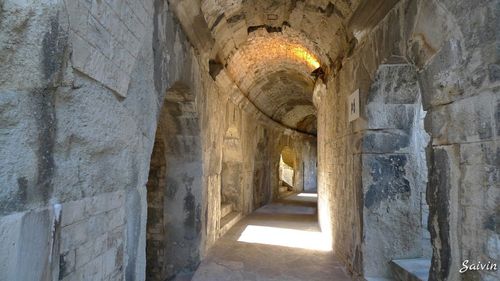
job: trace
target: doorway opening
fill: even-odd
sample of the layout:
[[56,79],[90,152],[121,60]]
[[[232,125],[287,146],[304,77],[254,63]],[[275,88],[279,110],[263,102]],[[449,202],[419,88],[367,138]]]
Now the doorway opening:
[[296,173],[295,169],[296,165],[296,157],[294,151],[290,147],[286,146],[282,149],[280,154],[279,171],[279,197],[283,197],[289,195],[295,191],[295,179]]
[[201,209],[203,196],[202,191],[202,165],[201,142],[199,120],[195,97],[188,87],[181,83],[175,83],[172,88],[168,90],[159,116],[154,146],[151,157],[149,178],[147,184],[147,198],[148,210],[146,236],[146,276],[148,281],[157,281],[170,280],[176,276],[189,274],[196,269],[200,261],[200,248],[202,233]]

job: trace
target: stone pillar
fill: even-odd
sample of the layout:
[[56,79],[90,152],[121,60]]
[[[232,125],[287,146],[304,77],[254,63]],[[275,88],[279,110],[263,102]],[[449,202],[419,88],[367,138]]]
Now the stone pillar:
[[421,197],[425,190],[427,179],[421,179],[421,175],[427,175],[427,169],[423,150],[427,145],[425,134],[419,117],[421,109],[419,88],[415,69],[408,65],[381,65],[377,73],[375,80],[370,89],[364,109],[367,127],[362,133],[361,145],[363,198],[364,202],[363,215],[364,232],[363,251],[363,268],[365,276],[382,277],[391,277],[389,261],[395,259],[423,257],[422,239],[422,226]]

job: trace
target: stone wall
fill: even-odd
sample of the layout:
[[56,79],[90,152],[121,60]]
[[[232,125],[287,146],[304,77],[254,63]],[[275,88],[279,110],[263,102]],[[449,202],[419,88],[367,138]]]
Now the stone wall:
[[[278,177],[279,143],[284,139],[293,139],[282,130],[264,126],[259,122],[255,121],[254,116],[245,112],[231,102],[227,93],[218,88],[214,80],[208,75],[208,71],[201,71],[202,78],[205,74],[207,78],[202,80],[204,92],[199,91],[199,109],[201,113],[202,143],[203,171],[204,201],[206,205],[206,212],[202,212],[202,217],[206,218],[203,249],[208,249],[219,237],[221,213],[220,209],[221,203],[232,203],[234,210],[246,215],[262,205],[270,202],[278,188]],[[295,137],[293,141],[298,144],[308,140],[301,137]]]
[[[179,254],[179,260],[172,267],[156,264],[157,268],[171,274],[193,269],[218,237],[224,135],[231,123],[238,129],[242,150],[241,179],[242,201],[239,207],[245,214],[271,199],[277,181],[277,171],[272,171],[268,155],[278,154],[278,142],[284,134],[283,130],[268,128],[229,102],[228,95],[219,89],[208,73],[208,61],[196,56],[196,52],[188,42],[165,1],[105,1],[95,2],[69,0],[29,3],[14,1],[2,1],[0,17],[2,44],[0,74],[0,154],[2,161],[0,169],[0,248],[16,257],[12,259],[2,254],[0,261],[0,280],[144,280],[146,271],[146,222],[150,223],[149,237],[156,230],[158,242],[163,230],[167,235],[164,252],[155,244],[156,256]],[[168,108],[164,124],[167,131],[165,173],[150,174],[150,161],[160,114],[164,107]],[[185,85],[190,94],[187,99],[178,101],[178,85]],[[159,186],[150,196],[148,207],[147,189],[148,175],[150,188],[155,177]],[[259,193],[254,199],[254,182],[261,178]],[[225,113],[232,111],[240,120],[234,123]],[[160,185],[166,185],[164,198],[158,197]],[[176,242],[183,242],[187,251],[176,249]],[[269,150],[261,150],[259,145],[271,145]],[[29,271],[23,265],[26,261],[33,265]],[[158,172],[154,161],[151,173]],[[35,240],[32,236],[33,232],[40,234]]]
[[[162,226],[165,230],[163,237],[165,247],[161,249],[164,253],[164,260],[165,274],[154,280],[161,280],[172,277],[182,271],[193,271],[197,266],[200,260],[200,255],[202,232],[202,210],[203,198],[202,173],[201,130],[199,126],[199,115],[196,103],[196,93],[189,88],[180,83],[176,83],[167,91],[160,116],[156,134],[161,144],[156,144],[161,148],[162,144],[165,150],[159,150],[160,155],[155,157],[163,158],[165,165],[165,179],[160,187],[159,196],[163,198],[162,213],[164,217]],[[148,215],[148,221],[156,218]]]
[[303,191],[308,192],[317,192],[317,146],[316,139],[313,139],[302,146],[302,155],[301,159],[303,167],[302,169],[303,175]]
[[226,107],[226,129],[223,142],[222,160],[221,181],[221,202],[232,204],[234,210],[241,211],[244,198],[243,195],[243,164],[247,159],[243,159],[244,150],[241,139],[242,135],[240,130],[242,129],[242,112],[231,103],[228,103]]
[[[13,255],[0,257],[0,280],[144,280],[146,271],[146,247],[158,257],[162,256],[167,263],[148,264],[148,271],[171,276],[183,271],[193,270],[219,235],[222,171],[225,132],[233,125],[240,134],[241,172],[240,178],[242,199],[238,207],[246,214],[272,199],[278,183],[277,166],[280,142],[286,138],[298,145],[305,139],[290,136],[275,124],[268,128],[231,103],[227,93],[219,89],[209,73],[208,63],[189,43],[165,1],[136,1],[130,0],[89,2],[80,0],[24,2],[6,0],[2,2],[0,13],[2,47],[0,54],[0,187],[0,249]],[[164,141],[165,161],[163,165],[156,155],[151,159],[155,138]],[[239,119],[230,119],[225,112],[233,112]],[[26,261],[33,265],[26,270]]]
[[331,79],[327,84],[317,83],[315,91],[315,103],[318,107],[318,208],[319,220],[322,231],[331,239],[333,248],[337,255],[351,271],[358,271],[362,266],[362,254],[361,250],[362,234],[362,206],[361,157],[357,150],[360,136],[347,129],[347,93],[337,93],[340,81]]
[[369,91],[364,109],[368,127],[360,131],[362,135],[360,151],[362,158],[363,205],[363,225],[364,233],[363,256],[363,271],[365,276],[391,277],[391,271],[388,264],[390,260],[397,259],[423,257],[422,201],[425,196],[427,169],[425,155],[428,140],[419,116],[421,112],[420,93],[415,68],[402,64],[388,65],[380,65]]
[[[2,246],[15,243],[24,254],[39,258],[45,268],[26,268],[26,260],[22,256],[2,270],[6,280],[112,280],[118,279],[139,280],[144,278],[145,258],[145,234],[146,206],[145,187],[154,135],[158,101],[161,97],[154,84],[153,24],[154,10],[152,2],[102,1],[91,6],[87,1],[39,1],[35,3],[19,1],[3,1],[0,15],[2,44],[0,89],[1,149],[0,183],[2,187],[0,202],[2,233],[13,224],[22,225],[18,233],[2,234]],[[53,232],[51,242],[31,238],[29,233],[42,233]],[[52,210],[60,210],[60,220],[55,220]],[[21,223],[33,218],[41,223]],[[168,50],[174,58],[174,48]]]
[[[498,64],[498,31],[493,24],[498,13],[498,3],[491,1],[470,2],[466,1],[400,1],[376,26],[360,23],[356,26],[357,46],[327,78],[326,88],[316,91],[315,98],[318,109],[318,178],[320,223],[323,229],[331,234],[335,251],[355,273],[362,274],[365,263],[361,253],[371,245],[366,235],[369,231],[363,218],[368,214],[364,207],[367,202],[363,195],[363,184],[370,175],[362,174],[364,159],[361,152],[370,120],[367,109],[369,89],[376,77],[377,70],[381,64],[409,64],[415,67],[422,97],[423,108],[426,112],[425,129],[431,139],[427,159],[429,170],[426,196],[429,207],[428,225],[433,250],[430,280],[495,280],[494,272],[470,272],[461,276],[458,272],[463,259],[498,262],[499,231],[493,222],[497,220],[499,193],[496,182],[499,176],[498,161]],[[350,124],[347,119],[347,98],[355,89],[360,89],[361,117]]]

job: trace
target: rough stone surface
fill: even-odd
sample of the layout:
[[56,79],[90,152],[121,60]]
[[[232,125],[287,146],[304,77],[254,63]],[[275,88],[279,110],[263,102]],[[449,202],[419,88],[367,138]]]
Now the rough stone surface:
[[[61,228],[61,223],[60,204],[56,206],[38,210],[13,214],[1,218],[0,223],[0,248],[4,254],[8,252],[0,258],[0,280],[57,280],[63,273],[57,264],[58,259]],[[26,267],[26,262],[30,264],[29,271]],[[70,262],[67,266],[71,266]]]
[[[387,262],[395,258],[405,258],[422,257],[429,252],[430,244],[427,238],[426,230],[428,213],[424,211],[425,194],[427,181],[427,169],[425,151],[428,141],[428,137],[424,130],[422,112],[420,100],[420,89],[417,82],[416,71],[409,65],[382,65],[377,72],[375,80],[370,88],[366,107],[369,126],[369,130],[363,131],[362,164],[364,214],[363,221],[364,236],[363,259],[365,276],[390,277],[392,273]],[[391,115],[391,111],[385,110],[386,106],[396,105],[404,105],[404,111],[413,113],[400,120],[399,115]],[[380,124],[378,120],[384,120]]]
[[[412,183],[411,178],[421,184],[428,180],[426,200],[412,201],[415,206],[423,210],[422,216],[429,214],[428,220],[423,218],[420,224],[430,229],[430,237],[424,230],[421,236],[424,243],[432,242],[432,251],[424,246],[424,253],[433,257],[429,280],[495,280],[497,273],[485,271],[458,274],[462,259],[469,259],[485,261],[494,260],[489,249],[496,248],[490,241],[498,241],[498,235],[484,224],[498,206],[498,188],[494,187],[498,177],[498,167],[493,168],[485,158],[488,152],[492,160],[497,153],[497,117],[498,83],[490,65],[497,61],[498,37],[494,35],[492,14],[498,13],[498,5],[491,1],[481,2],[481,8],[462,1],[400,1],[375,25],[368,16],[366,23],[356,20],[357,44],[350,57],[344,59],[340,68],[326,84],[326,88],[314,94],[318,109],[318,185],[320,222],[323,229],[332,233],[333,244],[338,254],[353,271],[361,275],[366,274],[366,257],[362,260],[361,253],[375,243],[367,243],[361,248],[365,235],[373,230],[362,218],[371,214],[365,208],[367,201],[362,199],[360,177],[366,182],[362,166],[368,167],[359,153],[397,153],[420,155],[406,163],[428,163],[429,175],[424,165],[418,164],[415,169],[423,172],[406,172],[407,180]],[[384,94],[374,99],[369,88],[381,78],[379,70],[381,63],[392,69],[394,65],[412,65],[415,69],[411,83],[417,79],[420,92],[405,91],[393,96],[393,100],[388,100]],[[426,143],[424,135],[412,132],[411,128],[424,117],[419,109],[405,103],[421,100],[425,112],[425,130],[431,141],[426,157],[422,158],[423,152],[412,145],[418,139]],[[347,121],[347,98],[355,89],[360,89],[361,118],[351,123]],[[377,86],[381,92],[394,93],[397,84],[391,83]],[[474,164],[463,163],[462,155],[469,157],[474,150]],[[406,81],[410,77],[398,76]],[[398,77],[391,74],[388,78]],[[480,44],[478,38],[484,39]]]
[[[155,278],[189,276],[223,232],[221,204],[230,202],[234,217],[243,217],[279,196],[279,158],[285,145],[295,151],[294,189],[318,192],[318,219],[340,261],[357,278],[388,274],[381,262],[405,256],[406,252],[431,258],[429,280],[498,280],[498,272],[472,271],[461,275],[457,272],[463,259],[498,262],[500,239],[498,223],[499,189],[499,122],[498,1],[434,0],[369,1],[319,0],[308,1],[162,0],[58,0],[22,1],[0,1],[0,249],[12,255],[0,254],[0,280],[144,280],[147,273],[156,272]],[[347,96],[360,89],[360,118],[348,123]],[[21,260],[32,265],[20,267]]]

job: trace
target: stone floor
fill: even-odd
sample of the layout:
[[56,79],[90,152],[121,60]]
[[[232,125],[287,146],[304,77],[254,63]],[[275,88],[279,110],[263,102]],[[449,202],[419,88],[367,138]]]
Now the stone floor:
[[299,194],[289,196],[272,204],[266,205],[243,219],[227,232],[215,245],[196,271],[192,279],[194,281],[210,281],[267,280],[271,281],[326,280],[333,281],[352,280],[338,261],[329,247],[329,243],[319,230],[317,221],[316,194]]
[[391,266],[392,270],[396,277],[396,280],[427,281],[429,278],[429,273],[431,265],[431,259],[423,258],[416,258],[414,259],[407,259],[391,260]]

